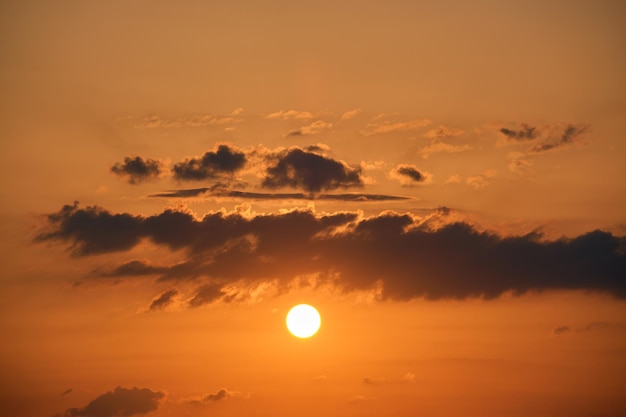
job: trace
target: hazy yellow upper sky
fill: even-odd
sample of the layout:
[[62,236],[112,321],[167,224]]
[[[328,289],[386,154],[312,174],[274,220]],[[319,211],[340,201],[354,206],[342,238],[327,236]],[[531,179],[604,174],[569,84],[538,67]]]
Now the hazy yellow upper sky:
[[[624,416],[626,349],[626,182],[626,5],[620,1],[290,1],[137,1],[25,1],[0,3],[0,164],[2,172],[0,315],[0,408],[15,416],[332,416]],[[283,321],[290,306],[303,302],[315,305],[323,318],[319,334],[301,341],[288,334]]]

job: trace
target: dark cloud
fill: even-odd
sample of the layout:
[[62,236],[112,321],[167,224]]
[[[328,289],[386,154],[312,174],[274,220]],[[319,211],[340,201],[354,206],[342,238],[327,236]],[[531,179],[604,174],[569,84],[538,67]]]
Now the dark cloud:
[[556,327],[552,330],[552,334],[556,336],[557,336],[569,333],[571,330],[569,326],[563,325],[561,326]]
[[197,306],[220,299],[225,285],[239,281],[286,280],[308,274],[333,277],[333,283],[347,290],[375,288],[382,283],[382,298],[405,300],[420,297],[431,299],[476,297],[495,298],[508,291],[518,295],[533,291],[554,290],[585,290],[606,292],[620,298],[626,298],[626,238],[597,230],[574,238],[545,241],[536,233],[520,236],[501,236],[492,232],[480,231],[466,223],[444,224],[444,212],[421,218],[414,215],[389,212],[364,218],[353,212],[341,212],[319,215],[309,210],[296,210],[284,213],[253,215],[236,212],[210,212],[200,219],[188,212],[168,210],[153,216],[137,216],[129,214],[114,214],[97,207],[82,208],[75,205],[63,207],[58,213],[50,215],[48,229],[39,235],[38,241],[63,241],[70,247],[75,255],[82,256],[98,253],[129,250],[143,239],[174,249],[184,250],[187,257],[183,263],[154,269],[148,264],[126,264],[129,271],[160,272],[160,280],[209,279],[211,283],[201,288],[188,304]]
[[142,237],[142,233],[139,227],[140,223],[137,217],[130,214],[113,214],[97,207],[78,208],[78,201],[71,205],[66,205],[58,212],[48,216],[48,222],[51,227],[51,231],[44,231],[37,236],[36,241],[64,240],[72,242],[70,249],[75,256],[79,256],[127,250],[137,245]]
[[222,290],[220,285],[211,283],[212,284],[206,284],[199,288],[194,296],[189,302],[189,307],[198,307],[202,305],[211,303],[217,300],[226,294]]
[[416,166],[405,164],[399,165],[390,172],[390,177],[399,180],[402,184],[407,185],[411,185],[417,183],[423,183],[428,180],[430,175],[420,170]]
[[187,401],[190,404],[203,405],[220,401],[231,398],[246,398],[247,396],[242,395],[242,393],[237,391],[233,391],[226,389],[222,388],[215,393],[210,393],[198,398],[194,398]]
[[547,151],[555,149],[572,143],[583,133],[587,130],[588,126],[575,126],[570,124],[566,126],[560,134],[556,138],[552,137],[535,145],[535,146],[531,148],[531,152],[538,153]]
[[316,153],[294,147],[270,156],[270,165],[266,172],[266,176],[261,183],[264,188],[277,188],[286,187],[301,188],[308,192],[315,193],[339,188],[358,187],[363,185],[360,167],[351,167],[342,161],[335,160]]
[[144,260],[132,260],[117,267],[111,271],[105,272],[102,274],[103,276],[114,277],[142,276],[149,275],[159,274],[165,272],[167,268],[160,267],[152,265],[148,262]]
[[161,392],[155,392],[145,388],[141,389],[136,387],[129,389],[118,387],[113,391],[110,391],[98,397],[82,408],[72,408],[68,409],[62,414],[58,414],[54,417],[129,417],[148,413],[157,409],[160,401],[165,395]]
[[245,153],[234,147],[222,144],[217,147],[217,150],[206,152],[201,158],[189,158],[182,162],[176,164],[173,169],[174,174],[174,178],[184,181],[193,180],[203,180],[216,178],[225,175],[231,175],[242,168],[245,164],[247,160]]
[[521,141],[527,140],[531,140],[536,138],[540,132],[537,128],[524,124],[522,124],[519,130],[513,130],[506,128],[501,128],[500,132],[510,139]]
[[224,389],[220,389],[217,393],[213,394],[209,394],[204,397],[205,402],[206,401],[218,401],[223,399],[227,397],[228,395],[226,390]]
[[153,311],[162,310],[173,302],[175,297],[180,293],[177,289],[171,289],[164,292],[152,301],[149,307],[149,311]]
[[361,202],[376,201],[403,200],[409,199],[408,197],[388,195],[359,193],[333,194],[321,194],[287,193],[261,193],[222,189],[211,188],[204,188],[173,190],[151,195],[149,197],[178,198],[189,198],[203,195],[215,197],[225,197],[245,199],[282,200],[325,200],[348,201],[357,201]]
[[66,390],[61,394],[61,396],[65,396],[68,395],[74,391],[72,390],[74,389],[70,388]]
[[157,178],[164,170],[164,166],[160,161],[153,159],[144,159],[138,155],[133,157],[127,157],[124,159],[124,163],[116,163],[111,168],[111,172],[123,178],[130,184],[136,184],[146,180]]

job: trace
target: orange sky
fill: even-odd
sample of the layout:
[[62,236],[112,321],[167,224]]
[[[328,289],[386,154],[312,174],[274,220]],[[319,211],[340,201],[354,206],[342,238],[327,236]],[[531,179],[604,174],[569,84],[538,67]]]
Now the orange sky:
[[[0,309],[0,408],[15,416],[368,416],[624,416],[626,352],[625,159],[626,115],[625,7],[620,1],[334,2],[138,2],[5,2],[0,5],[0,123],[2,179]],[[304,302],[317,306],[323,319],[319,334],[303,341],[289,334],[283,321],[290,306]]]

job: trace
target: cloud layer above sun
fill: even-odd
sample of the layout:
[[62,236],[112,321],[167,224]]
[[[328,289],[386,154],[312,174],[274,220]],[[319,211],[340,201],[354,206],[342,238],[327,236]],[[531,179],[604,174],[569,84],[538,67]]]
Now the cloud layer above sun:
[[[37,237],[38,242],[57,242],[65,245],[75,257],[128,252],[145,241],[173,250],[183,250],[185,259],[174,264],[163,263],[158,259],[131,259],[118,266],[102,266],[98,275],[126,279],[138,276],[152,276],[156,280],[173,284],[190,281],[196,283],[197,290],[188,303],[193,307],[219,300],[230,301],[245,294],[228,295],[224,289],[235,283],[275,282],[285,284],[299,276],[316,275],[319,280],[347,291],[381,289],[380,297],[384,299],[407,300],[420,297],[429,299],[478,297],[495,298],[508,291],[518,295],[534,291],[557,290],[584,290],[605,292],[620,298],[626,297],[626,268],[625,239],[598,230],[574,238],[546,241],[537,232],[521,236],[505,236],[481,230],[466,222],[449,221],[449,209],[441,209],[426,217],[389,211],[368,217],[349,211],[319,214],[311,210],[295,210],[274,214],[260,214],[218,211],[197,218],[192,212],[168,209],[156,215],[147,216],[112,212],[96,206],[82,207],[75,202],[48,216],[48,226]],[[179,293],[172,289],[162,294],[151,303],[150,310],[156,310],[169,303]]]

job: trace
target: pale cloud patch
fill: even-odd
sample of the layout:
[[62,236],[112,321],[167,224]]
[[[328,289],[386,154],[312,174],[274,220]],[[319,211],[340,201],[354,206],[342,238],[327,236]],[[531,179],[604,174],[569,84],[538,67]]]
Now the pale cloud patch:
[[311,112],[294,110],[291,110],[285,110],[287,111],[282,110],[268,114],[264,117],[267,119],[280,119],[284,120],[303,119],[309,119],[315,117]]
[[532,160],[527,157],[527,155],[521,152],[510,152],[507,157],[509,161],[508,170],[512,173],[522,177],[526,172],[533,164]]
[[369,136],[377,134],[418,130],[427,126],[433,123],[428,119],[417,119],[406,121],[383,121],[384,115],[378,115],[372,119],[372,120],[360,133],[366,136]]
[[455,175],[451,175],[446,181],[445,184],[456,184],[461,183],[461,179],[459,175],[457,174],[453,174]]
[[438,141],[434,141],[427,146],[423,148],[418,152],[424,159],[428,159],[432,154],[439,153],[457,153],[467,151],[472,149],[472,147],[466,144],[462,145],[455,145]]
[[361,166],[363,170],[384,170],[387,164],[384,160],[376,160],[374,161],[361,161],[360,166]]
[[173,119],[164,117],[157,115],[153,115],[145,117],[137,121],[133,124],[133,128],[142,129],[169,128],[200,127],[215,125],[222,125],[236,123],[242,121],[237,116],[241,114],[242,109],[237,109],[229,115],[223,116],[219,116],[207,114],[199,114],[180,117]]
[[432,139],[441,139],[447,137],[459,136],[465,132],[461,129],[455,128],[451,128],[441,125],[439,127],[431,129],[422,136]]
[[496,175],[496,170],[493,169],[489,169],[482,174],[475,176],[468,177],[466,181],[467,184],[478,190],[482,189],[490,185],[492,180]]
[[371,385],[375,385],[382,384],[388,382],[386,378],[382,377],[375,377],[367,376],[361,381],[365,384]]
[[405,382],[411,383],[415,383],[415,374],[411,372],[407,372],[403,377],[402,380]]
[[342,120],[348,120],[353,118],[363,112],[362,111],[361,109],[355,109],[353,110],[347,111],[342,114],[341,119]]
[[350,403],[355,404],[362,403],[373,400],[376,398],[374,397],[362,395],[356,395],[354,396],[349,398],[348,401]]
[[289,131],[286,136],[306,136],[318,134],[333,127],[333,124],[320,120],[316,120],[310,124],[293,130]]

